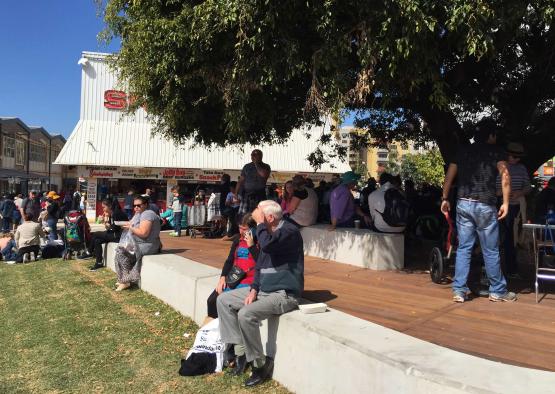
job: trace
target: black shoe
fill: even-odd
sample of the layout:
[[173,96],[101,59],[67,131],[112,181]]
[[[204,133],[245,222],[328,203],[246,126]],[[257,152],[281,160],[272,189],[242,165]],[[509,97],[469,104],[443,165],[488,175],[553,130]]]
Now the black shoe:
[[88,253],[85,253],[76,258],[79,259],[88,259],[94,257],[94,256]]
[[243,374],[247,368],[248,364],[246,359],[246,355],[244,355],[236,357],[235,362],[235,367],[232,372],[233,375],[238,376]]
[[95,271],[99,269],[103,268],[105,267],[101,264],[96,264],[92,266],[88,269],[91,271]]
[[273,359],[266,357],[266,361],[264,365],[260,368],[254,368],[250,377],[246,380],[245,385],[247,387],[252,387],[260,384],[272,378],[273,373],[274,365]]

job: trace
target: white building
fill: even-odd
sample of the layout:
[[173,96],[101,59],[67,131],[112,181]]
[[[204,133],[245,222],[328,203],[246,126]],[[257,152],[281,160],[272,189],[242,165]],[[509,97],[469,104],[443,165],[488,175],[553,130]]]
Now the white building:
[[[168,198],[169,186],[180,184],[184,187],[206,183],[218,183],[222,173],[227,173],[236,180],[243,165],[250,161],[250,151],[256,147],[263,151],[265,161],[273,168],[269,183],[283,183],[297,173],[305,174],[315,180],[329,178],[334,173],[340,173],[349,170],[348,164],[338,161],[324,164],[320,171],[315,174],[306,157],[318,146],[317,139],[322,133],[329,133],[329,125],[309,130],[295,130],[286,145],[230,147],[209,149],[188,144],[176,146],[174,142],[152,135],[152,124],[147,120],[145,111],[141,108],[132,116],[122,115],[127,105],[128,94],[123,91],[115,76],[106,64],[106,54],[83,52],[80,62],[82,69],[80,120],[54,163],[64,165],[86,186],[88,194],[88,217],[92,218],[98,200],[106,194],[122,196],[131,188],[141,193],[147,187],[155,189],[159,204],[163,207]],[[305,137],[306,132],[311,134],[310,139]]]

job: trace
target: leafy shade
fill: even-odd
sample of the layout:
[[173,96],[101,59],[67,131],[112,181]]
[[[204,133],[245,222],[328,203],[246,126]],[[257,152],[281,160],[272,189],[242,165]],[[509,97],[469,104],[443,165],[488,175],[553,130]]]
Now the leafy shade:
[[[554,5],[552,0],[502,0],[494,2],[483,0],[392,0],[381,2],[345,0],[272,1],[252,0],[105,0],[98,0],[107,26],[102,38],[122,37],[122,47],[113,64],[138,98],[134,106],[145,105],[155,121],[158,131],[177,140],[192,136],[202,144],[256,143],[285,140],[293,128],[306,124],[316,124],[327,115],[340,113],[342,109],[361,111],[357,124],[368,131],[368,143],[410,140],[418,142],[435,141],[447,161],[460,143],[466,143],[473,127],[482,116],[491,116],[505,131],[504,139],[523,142],[528,152],[527,163],[532,169],[553,155],[555,148],[555,31],[553,27]],[[317,161],[326,159],[316,154]]]
[[441,155],[437,149],[432,149],[424,153],[408,154],[403,156],[400,168],[400,174],[403,179],[409,179],[413,181],[415,185],[419,186],[426,185],[431,185],[441,187],[444,180],[444,162]]

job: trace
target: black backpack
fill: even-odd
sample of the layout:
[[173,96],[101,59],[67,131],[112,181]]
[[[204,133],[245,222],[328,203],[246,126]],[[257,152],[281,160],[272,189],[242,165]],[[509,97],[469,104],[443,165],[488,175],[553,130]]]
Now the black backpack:
[[387,224],[392,227],[406,227],[408,222],[410,210],[410,205],[405,196],[396,188],[391,188],[386,191],[384,195],[385,207],[383,212],[379,212]]

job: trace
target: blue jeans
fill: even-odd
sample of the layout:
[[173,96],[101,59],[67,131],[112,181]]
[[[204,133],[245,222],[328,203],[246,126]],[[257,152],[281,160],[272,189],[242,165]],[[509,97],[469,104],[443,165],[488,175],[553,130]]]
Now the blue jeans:
[[478,236],[483,255],[486,271],[489,281],[489,294],[502,295],[507,293],[506,282],[501,270],[498,245],[499,237],[499,227],[497,219],[497,212],[496,207],[477,202],[458,199],[456,208],[457,214],[457,228],[459,244],[457,249],[455,269],[455,275],[453,283],[453,293],[465,293],[469,291],[467,283],[470,267],[472,250],[477,236]]
[[175,232],[179,237],[181,234],[181,228],[182,212],[173,212],[174,228]]
[[2,258],[3,256],[4,261],[12,261],[16,260],[17,255],[13,250],[16,246],[15,240],[11,239],[8,243],[5,248],[1,250]]
[[46,220],[48,224],[49,229],[48,238],[50,240],[57,240],[57,219],[53,218],[50,218]]

